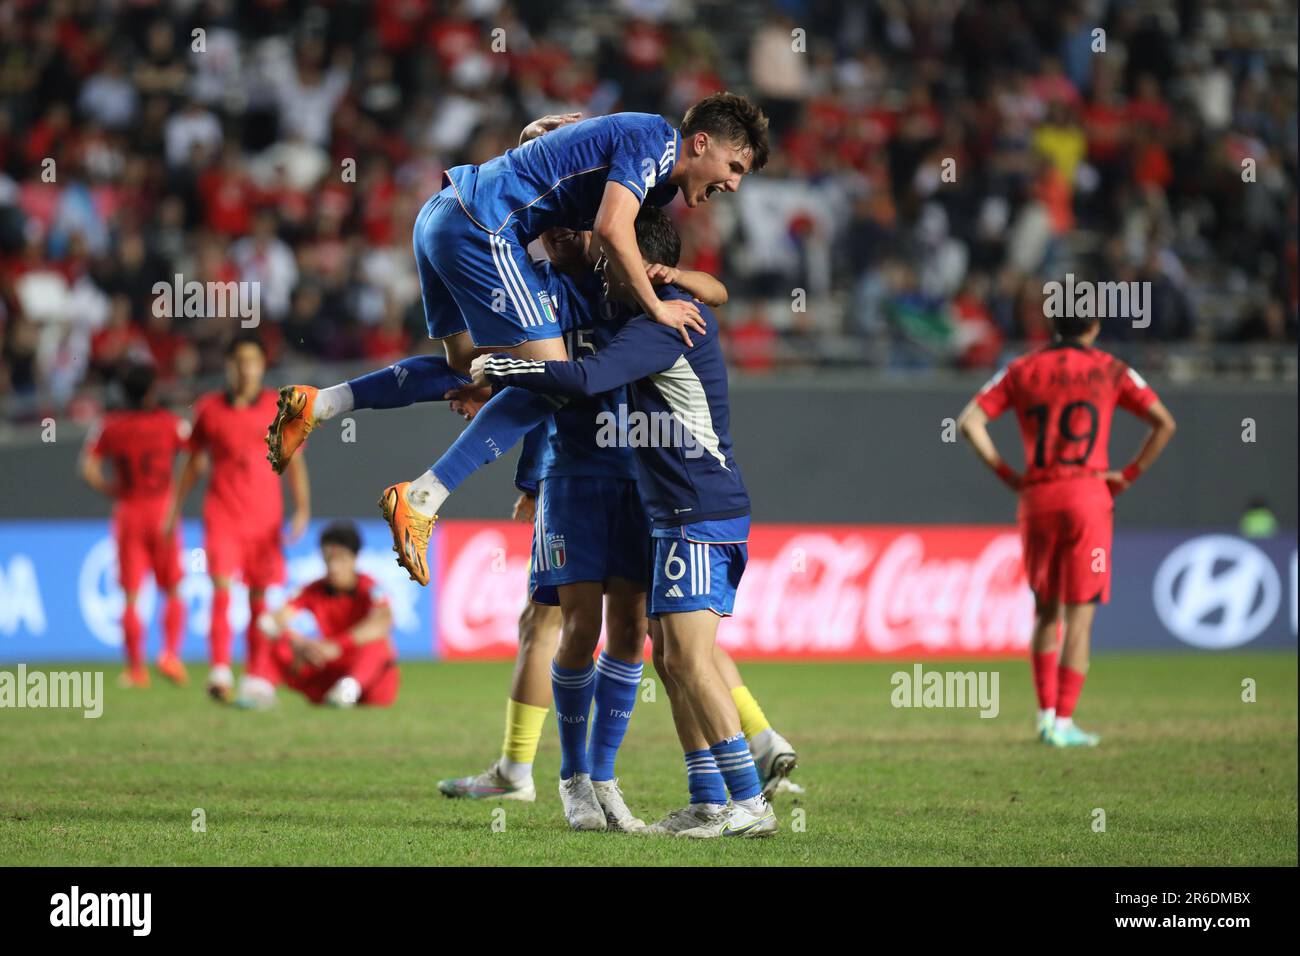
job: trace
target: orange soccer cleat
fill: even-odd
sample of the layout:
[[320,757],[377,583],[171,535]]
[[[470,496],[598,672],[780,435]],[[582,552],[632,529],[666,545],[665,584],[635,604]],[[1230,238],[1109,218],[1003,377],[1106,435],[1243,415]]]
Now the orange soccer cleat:
[[163,653],[158,659],[157,666],[161,674],[176,686],[186,686],[188,682],[188,677],[185,667],[176,655]]
[[427,556],[430,535],[437,516],[427,517],[414,510],[406,498],[410,482],[402,482],[385,488],[379,502],[384,519],[390,526],[398,564],[409,572],[411,579],[423,586],[429,583]]
[[144,665],[140,664],[129,667],[120,674],[118,681],[119,686],[125,688],[137,688],[141,689],[148,688],[150,684],[148,672]]
[[283,474],[285,467],[316,425],[313,413],[318,388],[301,385],[291,385],[280,388],[277,415],[268,430],[265,439],[268,449],[267,458],[276,474]]

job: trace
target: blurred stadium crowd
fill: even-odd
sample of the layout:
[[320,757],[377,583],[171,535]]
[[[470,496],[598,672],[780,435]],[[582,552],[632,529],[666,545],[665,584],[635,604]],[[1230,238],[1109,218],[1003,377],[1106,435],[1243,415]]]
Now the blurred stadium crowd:
[[427,348],[410,247],[410,223],[448,165],[485,160],[509,147],[531,117],[562,110],[659,112],[675,120],[698,98],[724,87],[759,98],[773,121],[773,161],[737,194],[680,217],[688,265],[720,275],[732,292],[725,315],[734,364],[754,372],[787,365],[989,368],[1010,350],[1047,338],[1041,285],[1070,271],[1085,279],[1150,281],[1153,324],[1141,333],[1114,322],[1104,332],[1139,347],[1294,341],[1297,310],[1296,12],[1286,0],[1062,0],[1046,3],[1005,0],[795,0],[769,5],[713,0],[553,0],[512,4],[503,0],[35,0],[0,3],[0,400],[13,418],[59,411],[93,414],[124,356],[149,353],[177,392],[215,370],[237,319],[172,315],[155,305],[155,282],[240,280],[261,283],[261,330],[277,363],[381,363]]

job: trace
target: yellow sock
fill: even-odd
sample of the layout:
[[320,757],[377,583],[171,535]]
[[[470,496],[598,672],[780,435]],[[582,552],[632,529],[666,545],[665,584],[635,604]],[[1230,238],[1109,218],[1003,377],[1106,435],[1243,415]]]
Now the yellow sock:
[[502,752],[505,757],[517,763],[528,764],[533,763],[538,747],[541,733],[549,708],[535,706],[508,699],[506,713],[506,728]]
[[771,727],[761,707],[746,686],[742,685],[731,689],[731,693],[739,714],[742,730],[747,738],[751,738]]

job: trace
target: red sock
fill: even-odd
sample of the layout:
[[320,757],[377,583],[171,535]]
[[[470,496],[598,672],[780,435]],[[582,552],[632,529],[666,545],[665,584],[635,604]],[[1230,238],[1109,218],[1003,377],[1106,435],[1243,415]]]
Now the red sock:
[[1067,718],[1072,716],[1086,677],[1085,673],[1063,665],[1059,669],[1059,687],[1056,710],[1057,717]]
[[178,593],[167,597],[164,612],[163,624],[164,628],[164,653],[170,656],[179,657],[183,641],[186,614],[185,603]]
[[210,631],[210,661],[213,666],[225,665],[229,667],[232,636],[229,620],[230,593],[228,588],[214,588],[212,597]]
[[250,619],[247,634],[247,661],[251,662],[255,660],[261,652],[262,646],[266,639],[257,623],[260,616],[265,610],[266,604],[264,596],[253,597],[250,593],[249,604]]
[[1054,650],[1049,652],[1032,654],[1033,677],[1036,690],[1039,708],[1045,710],[1057,707],[1058,691],[1058,653]]
[[127,603],[124,609],[122,620],[125,653],[129,667],[134,670],[142,666],[143,660],[143,630],[134,603]]

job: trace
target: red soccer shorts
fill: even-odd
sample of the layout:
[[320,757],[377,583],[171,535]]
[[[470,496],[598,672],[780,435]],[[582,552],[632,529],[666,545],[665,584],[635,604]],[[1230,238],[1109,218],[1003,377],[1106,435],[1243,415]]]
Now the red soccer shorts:
[[392,648],[386,639],[359,645],[347,646],[339,657],[321,668],[303,667],[295,669],[292,648],[288,639],[281,638],[265,643],[258,660],[249,665],[249,673],[266,679],[275,684],[283,684],[303,694],[314,704],[321,704],[329,690],[344,676],[353,676],[363,688],[359,704],[369,706],[390,706],[396,698],[399,684],[399,671]]
[[1105,603],[1109,600],[1112,562],[1113,500],[1104,482],[1095,479],[1081,478],[1030,486],[1022,492],[1019,511],[1019,524],[1023,548],[1023,559],[1030,588],[1041,602],[1055,598],[1066,604]]
[[241,572],[244,582],[250,590],[263,590],[272,585],[282,583],[285,578],[285,564],[279,523],[265,528],[249,528],[241,526],[236,520],[218,520],[209,517],[205,521],[205,545],[207,569],[210,576],[232,578],[236,572]]
[[124,591],[137,593],[147,572],[152,572],[159,588],[164,590],[172,588],[180,582],[182,576],[180,555],[181,539],[178,527],[170,538],[164,538],[161,530],[162,518],[156,509],[135,512],[120,509],[114,514],[113,533],[117,544],[119,583]]

